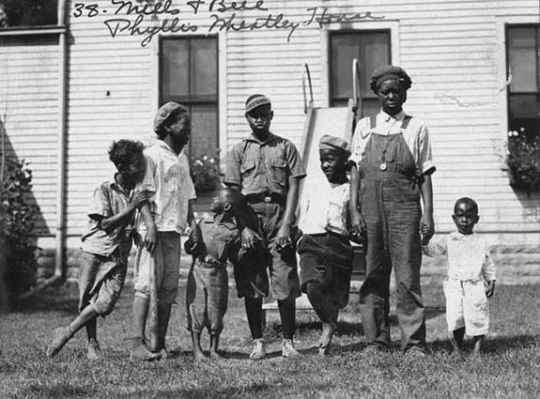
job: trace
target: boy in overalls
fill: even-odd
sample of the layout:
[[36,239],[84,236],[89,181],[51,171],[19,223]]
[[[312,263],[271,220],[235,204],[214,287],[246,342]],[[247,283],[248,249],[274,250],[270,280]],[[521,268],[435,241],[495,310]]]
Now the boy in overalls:
[[381,112],[375,116],[362,119],[356,127],[352,144],[351,196],[350,203],[352,234],[367,241],[366,264],[366,278],[360,290],[360,310],[369,352],[386,349],[390,341],[388,317],[389,311],[390,277],[393,267],[397,285],[397,315],[401,330],[401,349],[409,355],[423,355],[425,351],[425,316],[420,284],[420,270],[422,253],[420,231],[424,232],[425,240],[429,241],[434,231],[431,174],[435,171],[427,127],[416,119],[404,113],[402,107],[412,82],[403,68],[387,65],[379,68],[373,73],[370,83],[382,106]]

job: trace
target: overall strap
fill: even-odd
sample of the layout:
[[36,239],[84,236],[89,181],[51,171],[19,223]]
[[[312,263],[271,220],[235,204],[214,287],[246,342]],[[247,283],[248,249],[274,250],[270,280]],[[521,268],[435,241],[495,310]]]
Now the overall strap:
[[402,124],[401,129],[406,129],[408,127],[409,123],[412,118],[411,116],[407,115],[406,115],[403,120]]
[[376,124],[376,116],[378,115],[371,115],[370,118],[370,130],[373,130],[375,128]]

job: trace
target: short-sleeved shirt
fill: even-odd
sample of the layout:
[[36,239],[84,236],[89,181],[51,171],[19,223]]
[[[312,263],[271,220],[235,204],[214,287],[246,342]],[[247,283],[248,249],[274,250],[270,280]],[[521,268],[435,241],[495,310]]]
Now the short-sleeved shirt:
[[350,183],[335,184],[317,179],[311,179],[303,188],[303,197],[300,204],[298,225],[304,234],[323,234],[327,232],[333,232],[344,236],[348,236],[348,209],[350,190]]
[[146,173],[142,182],[137,187],[141,190],[146,190],[156,193],[150,200],[151,208],[158,232],[164,232],[174,231],[180,234],[185,230],[187,220],[189,201],[196,198],[196,192],[190,175],[189,164],[186,156],[183,152],[178,155],[162,140],[157,140],[155,144],[145,150],[146,166]]
[[131,193],[125,190],[117,183],[108,181],[103,183],[95,189],[93,195],[88,213],[89,219],[87,229],[81,238],[81,249],[88,253],[104,256],[109,256],[122,244],[130,245],[127,238],[124,230],[126,226],[119,226],[110,232],[107,232],[100,227],[101,220],[108,218],[125,210],[129,203]]
[[263,143],[252,134],[233,147],[228,159],[224,183],[228,185],[236,185],[241,186],[243,195],[266,193],[276,194],[286,197],[289,187],[289,177],[305,178],[306,172],[298,152],[293,143],[289,140],[270,133],[267,139]]
[[447,274],[448,278],[464,281],[477,281],[483,279],[487,281],[495,280],[496,277],[494,264],[489,254],[485,240],[480,234],[475,233],[464,235],[456,231],[447,235],[442,243],[430,241],[428,245],[423,247],[423,251],[427,256],[440,255],[447,255]]
[[[359,165],[363,158],[367,144],[372,134],[389,135],[402,133],[405,140],[412,154],[420,174],[429,174],[435,171],[435,166],[432,160],[432,152],[428,129],[423,123],[416,118],[412,118],[401,111],[399,114],[392,116],[382,111],[376,115],[375,125],[372,129],[371,117],[367,117],[360,120],[356,127],[352,142],[352,148],[350,160]],[[406,117],[410,120],[405,124],[403,123]]]
[[207,264],[226,265],[227,260],[235,261],[238,256],[238,251],[241,249],[240,236],[236,225],[232,223],[226,223],[211,218],[202,220],[199,224],[203,241],[205,245],[206,249],[203,261]]

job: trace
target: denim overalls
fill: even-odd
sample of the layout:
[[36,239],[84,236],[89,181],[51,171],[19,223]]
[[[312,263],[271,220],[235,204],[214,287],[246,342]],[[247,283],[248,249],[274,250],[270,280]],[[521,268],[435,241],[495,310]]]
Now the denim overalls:
[[[425,317],[420,284],[421,244],[419,225],[421,216],[420,193],[417,183],[417,167],[413,156],[404,138],[402,133],[387,135],[372,133],[366,145],[364,156],[359,165],[359,172],[361,177],[360,196],[361,211],[367,227],[366,277],[360,291],[360,309],[365,334],[368,344],[378,344],[386,347],[390,341],[390,332],[388,318],[390,305],[389,300],[389,287],[392,267],[395,273],[397,290],[397,314],[402,336],[401,346],[404,351],[414,346],[423,346],[425,342]],[[406,130],[411,118],[406,116],[402,123],[401,131]],[[375,129],[376,119],[371,117],[371,131]]]

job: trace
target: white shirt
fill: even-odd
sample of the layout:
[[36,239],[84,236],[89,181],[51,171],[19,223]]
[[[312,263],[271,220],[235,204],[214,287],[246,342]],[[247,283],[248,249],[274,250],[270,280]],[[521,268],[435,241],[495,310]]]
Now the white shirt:
[[348,207],[350,191],[350,186],[348,182],[343,184],[333,184],[322,178],[308,178],[303,189],[303,194],[300,202],[298,226],[304,234],[323,234],[330,231],[341,235],[348,236]]
[[491,281],[496,279],[494,264],[489,254],[485,241],[481,235],[475,233],[464,235],[456,231],[447,235],[445,240],[441,244],[431,241],[428,245],[423,247],[423,251],[427,256],[442,255],[447,255],[447,278],[465,281],[472,280],[476,281],[481,280]]
[[418,170],[423,174],[430,170],[435,168],[432,159],[432,151],[427,127],[417,118],[411,118],[406,129],[402,129],[402,125],[406,115],[403,111],[393,117],[381,110],[376,116],[376,123],[374,129],[371,129],[370,117],[363,118],[358,123],[355,129],[351,147],[352,151],[350,159],[358,165],[363,158],[367,143],[372,134],[389,135],[402,133],[405,140],[414,158]]
[[165,143],[161,140],[157,140],[153,145],[145,150],[146,166],[146,174],[139,186],[141,190],[147,190],[155,193],[151,200],[151,209],[158,232],[164,232],[175,231],[181,234],[186,229],[189,200],[196,199],[196,192],[190,174],[188,159],[183,152],[178,155]]

